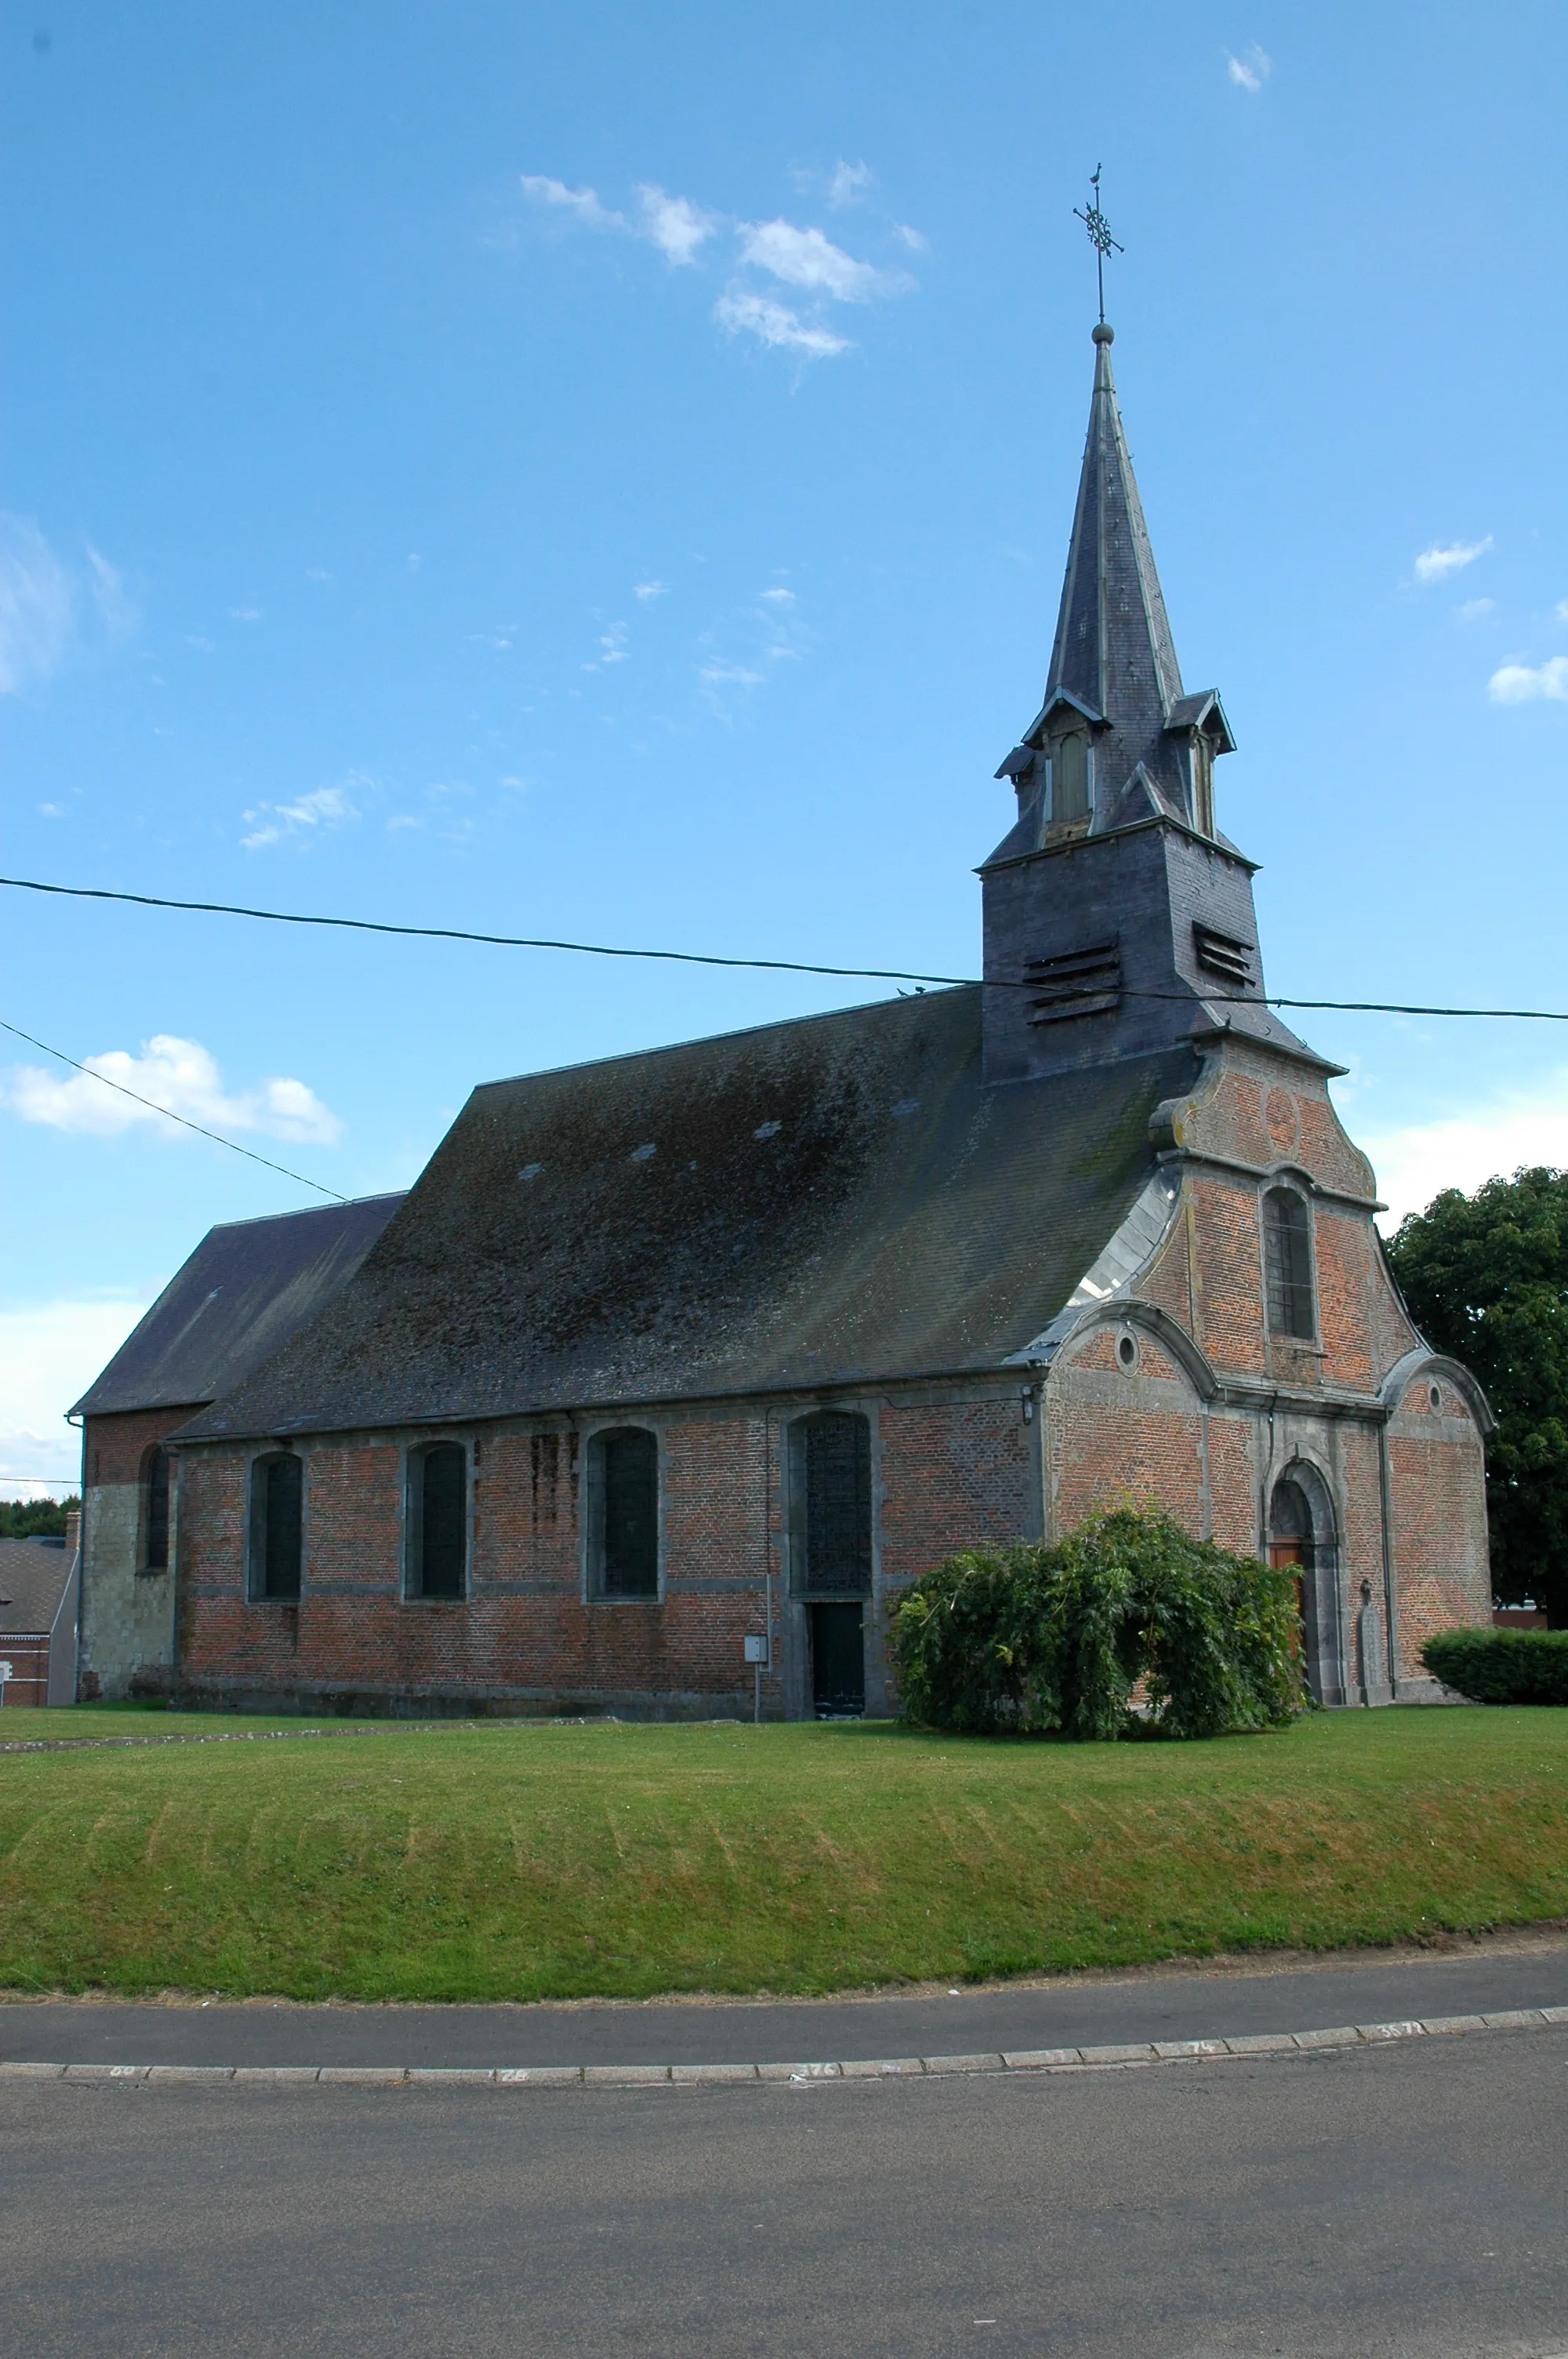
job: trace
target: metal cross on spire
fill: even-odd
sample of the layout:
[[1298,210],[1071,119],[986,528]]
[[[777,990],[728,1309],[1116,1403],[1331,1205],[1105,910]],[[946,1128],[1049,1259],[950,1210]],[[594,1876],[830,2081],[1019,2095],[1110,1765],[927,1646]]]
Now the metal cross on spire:
[[1091,180],[1087,209],[1074,209],[1076,217],[1084,222],[1090,241],[1096,250],[1100,325],[1105,325],[1104,280],[1104,261],[1108,251],[1124,252],[1123,248],[1111,235],[1107,220],[1099,206],[1099,185],[1103,166],[1098,165]]

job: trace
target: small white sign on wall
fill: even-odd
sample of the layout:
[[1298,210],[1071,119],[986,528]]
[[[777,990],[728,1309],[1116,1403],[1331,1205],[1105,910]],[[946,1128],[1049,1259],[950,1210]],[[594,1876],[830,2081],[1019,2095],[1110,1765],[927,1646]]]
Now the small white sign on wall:
[[749,1665],[765,1666],[769,1660],[769,1641],[766,1634],[747,1634],[744,1638],[744,1660]]

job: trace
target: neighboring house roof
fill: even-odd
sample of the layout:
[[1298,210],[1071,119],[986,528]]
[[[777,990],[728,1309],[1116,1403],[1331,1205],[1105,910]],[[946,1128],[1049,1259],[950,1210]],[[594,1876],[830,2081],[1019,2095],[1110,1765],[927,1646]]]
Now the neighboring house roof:
[[0,1632],[8,1636],[49,1635],[71,1568],[72,1557],[61,1541],[0,1538]]
[[1047,1326],[1110,1237],[1153,1166],[1148,1119],[1158,1102],[1190,1087],[1199,1062],[1190,1045],[1034,1081],[982,1084],[980,988],[965,986],[479,1088],[391,1224],[339,1296],[254,1375],[182,1429],[191,1438],[327,1430],[765,1391],[996,1367]]
[[211,1230],[72,1412],[91,1415],[203,1403],[232,1388],[285,1343],[349,1280],[404,1200],[398,1193],[288,1214],[220,1225]]

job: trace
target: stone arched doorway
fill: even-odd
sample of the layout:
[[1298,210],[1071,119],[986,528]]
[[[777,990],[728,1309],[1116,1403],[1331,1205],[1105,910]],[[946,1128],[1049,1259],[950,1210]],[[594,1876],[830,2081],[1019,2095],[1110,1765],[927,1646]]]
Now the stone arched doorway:
[[1296,1462],[1276,1481],[1270,1504],[1269,1562],[1294,1573],[1303,1624],[1306,1673],[1311,1691],[1321,1704],[1342,1704],[1345,1693],[1338,1596],[1338,1549],[1332,1498],[1319,1473],[1303,1462]]

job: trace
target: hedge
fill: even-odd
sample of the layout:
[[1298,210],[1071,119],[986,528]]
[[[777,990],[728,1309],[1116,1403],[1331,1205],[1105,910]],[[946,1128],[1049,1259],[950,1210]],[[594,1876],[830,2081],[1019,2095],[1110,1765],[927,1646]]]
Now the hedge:
[[1426,1669],[1445,1685],[1476,1702],[1505,1704],[1531,1703],[1568,1705],[1568,1631],[1509,1631],[1494,1628],[1454,1628],[1438,1634],[1424,1643],[1421,1658]]
[[1168,1516],[1127,1509],[1098,1515],[1061,1543],[977,1548],[948,1560],[905,1592],[892,1619],[892,1647],[903,1718],[918,1724],[971,1734],[1048,1734],[1102,1742],[1140,1734],[1191,1738],[1283,1725],[1305,1704],[1299,1625],[1292,1576],[1192,1538]]

